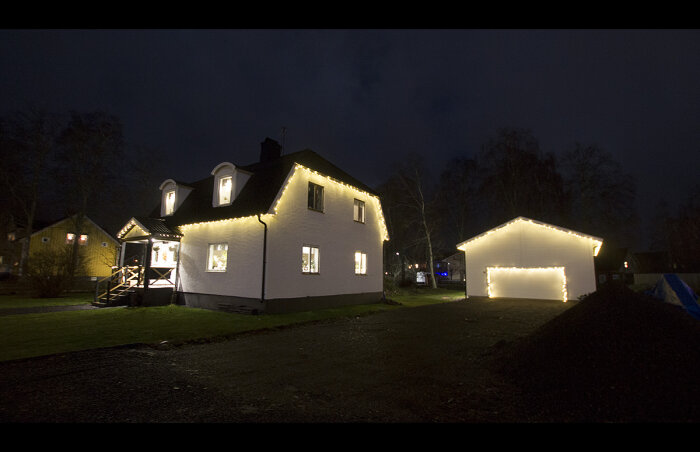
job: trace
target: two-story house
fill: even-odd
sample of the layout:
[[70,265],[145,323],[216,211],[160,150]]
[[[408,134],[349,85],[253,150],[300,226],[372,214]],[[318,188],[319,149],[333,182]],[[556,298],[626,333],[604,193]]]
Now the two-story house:
[[[138,290],[145,304],[163,303],[171,297],[154,295],[168,286],[179,304],[202,308],[273,313],[296,311],[343,305],[380,302],[383,292],[383,243],[388,237],[379,197],[372,189],[310,150],[280,155],[280,144],[268,138],[261,144],[260,162],[244,166],[224,162],[215,166],[208,177],[189,184],[169,179],[161,183],[161,203],[149,218],[133,217],[117,236],[123,243],[120,264],[125,268],[138,266],[140,276],[125,271],[121,276],[123,281],[133,275],[132,290]],[[140,243],[144,252],[132,251]]]

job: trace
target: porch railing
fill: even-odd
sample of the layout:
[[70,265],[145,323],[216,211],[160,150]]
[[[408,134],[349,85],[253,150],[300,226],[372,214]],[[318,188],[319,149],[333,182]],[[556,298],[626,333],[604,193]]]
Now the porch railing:
[[108,304],[117,299],[125,295],[133,287],[142,283],[143,279],[144,268],[140,266],[127,266],[123,267],[113,267],[112,274],[96,282],[94,302]]
[[121,297],[126,296],[130,289],[137,287],[144,287],[145,278],[148,277],[149,286],[154,287],[175,287],[174,276],[174,268],[167,268],[151,267],[148,275],[144,275],[146,269],[142,266],[126,266],[124,267],[113,267],[113,271],[111,275],[97,281],[95,289],[95,295],[94,299],[96,303],[105,304],[110,304]]

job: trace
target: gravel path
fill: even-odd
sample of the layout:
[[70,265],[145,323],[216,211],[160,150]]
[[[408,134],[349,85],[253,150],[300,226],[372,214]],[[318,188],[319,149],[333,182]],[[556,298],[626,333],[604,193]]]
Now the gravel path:
[[523,422],[524,405],[519,390],[488,366],[493,354],[507,343],[525,335],[576,304],[533,300],[500,300],[496,302],[473,298],[461,301],[286,328],[273,331],[247,334],[223,342],[154,348],[145,346],[95,350],[19,361],[0,363],[0,422],[453,422]]

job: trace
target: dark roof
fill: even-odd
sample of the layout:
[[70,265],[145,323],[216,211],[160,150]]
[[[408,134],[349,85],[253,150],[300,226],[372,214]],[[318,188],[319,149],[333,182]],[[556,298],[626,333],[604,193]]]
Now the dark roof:
[[169,227],[165,224],[164,220],[155,218],[143,217],[139,216],[133,218],[139,222],[142,227],[151,235],[182,235],[175,229]]
[[[251,216],[268,212],[288,175],[296,163],[376,196],[379,196],[375,191],[311,150],[303,150],[266,161],[238,167],[242,170],[253,173],[231,205],[222,207],[212,207],[212,198],[214,179],[213,175],[192,183],[182,184],[193,189],[173,215],[164,218],[167,224],[171,227],[187,224]],[[160,203],[152,213],[152,217],[160,217]]]

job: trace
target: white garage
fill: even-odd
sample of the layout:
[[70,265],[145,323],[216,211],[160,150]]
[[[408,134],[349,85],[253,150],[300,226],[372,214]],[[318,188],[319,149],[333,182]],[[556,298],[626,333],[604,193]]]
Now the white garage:
[[457,248],[465,252],[466,276],[466,295],[494,298],[525,298],[548,299],[567,301],[596,290],[594,259],[602,245],[602,239],[593,236],[523,217],[519,217],[458,244]]

